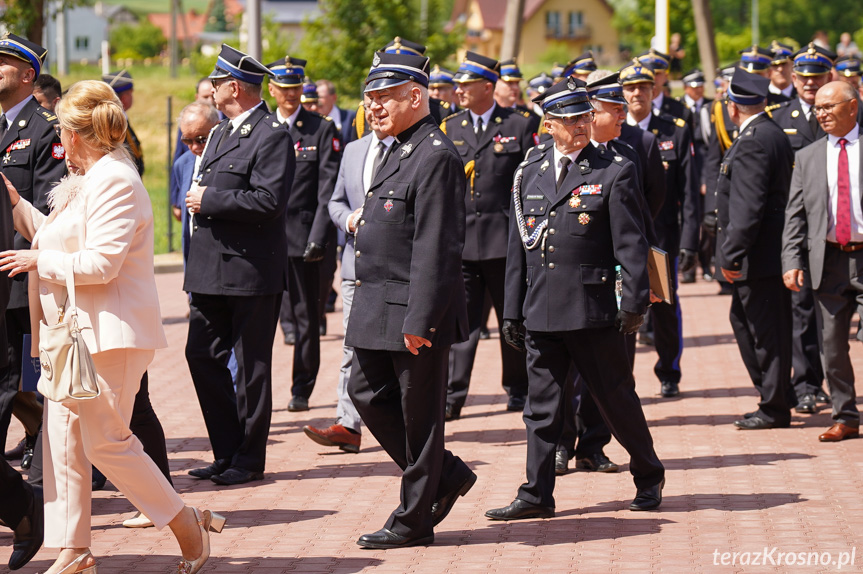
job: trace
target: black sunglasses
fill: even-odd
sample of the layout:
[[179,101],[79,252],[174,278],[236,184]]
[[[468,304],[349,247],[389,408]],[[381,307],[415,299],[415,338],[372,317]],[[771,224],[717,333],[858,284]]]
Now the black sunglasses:
[[194,143],[201,144],[206,144],[208,139],[209,135],[201,135],[191,138],[181,138],[181,142],[186,146],[190,146]]
[[62,128],[60,124],[55,124],[53,127],[56,134],[59,138],[61,136]]

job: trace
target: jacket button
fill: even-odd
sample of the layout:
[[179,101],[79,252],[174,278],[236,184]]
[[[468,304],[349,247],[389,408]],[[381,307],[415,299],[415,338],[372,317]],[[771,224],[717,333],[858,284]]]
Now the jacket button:
[[549,266],[548,264],[549,269],[553,269],[555,268],[555,264],[553,263],[549,263]]
[[477,211],[476,213],[476,217],[481,217],[481,212]]
[[373,197],[373,192],[368,192],[366,196],[370,198]]
[[549,252],[553,253],[555,250],[554,246],[549,246],[548,249]]
[[548,230],[548,232],[550,235],[554,235],[556,231],[554,230],[556,229],[552,228]]
[[234,165],[230,164],[228,165],[229,169],[234,167],[232,166]]
[[549,212],[549,216],[551,217],[555,217],[556,215],[556,211],[553,210]]
[[389,192],[388,190],[388,195],[392,196],[394,193],[393,189],[392,191],[391,189]]
[[429,329],[429,332],[433,333],[436,332],[436,329],[432,327],[432,328]]
[[355,286],[358,287],[362,285],[362,284],[361,280],[357,279],[355,283]]
[[607,282],[607,276],[603,275],[601,279],[602,282]]
[[211,169],[209,168],[207,168],[206,172],[209,173],[211,172]]
[[480,176],[480,172],[479,171],[475,171],[474,173],[474,177],[477,178]]
[[360,251],[356,251],[355,253],[355,257],[359,258],[361,256],[361,252]]
[[480,198],[481,197],[481,193],[480,192],[476,192],[475,195],[476,198]]
[[363,219],[361,221],[360,219],[360,224],[362,227],[365,223],[365,220]]

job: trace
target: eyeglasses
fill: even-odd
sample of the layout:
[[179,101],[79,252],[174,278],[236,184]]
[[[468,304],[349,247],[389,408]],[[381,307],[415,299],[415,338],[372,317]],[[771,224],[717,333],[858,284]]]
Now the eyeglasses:
[[226,78],[212,78],[211,81],[212,88],[217,91],[219,84],[220,86],[219,82],[227,79],[229,82],[230,80]]
[[55,124],[53,127],[56,134],[59,138],[61,136],[62,128],[60,124]]
[[851,98],[842,101],[830,104],[820,105],[816,105],[812,107],[812,111],[817,115],[824,114],[831,114],[836,106],[850,101],[855,98]]
[[190,146],[194,143],[201,145],[206,144],[208,139],[209,135],[200,135],[195,137],[187,138],[181,138],[181,142],[186,146]]
[[590,110],[590,112],[573,116],[555,116],[553,119],[559,120],[563,125],[568,126],[572,126],[589,123],[593,121],[594,117],[594,112]]

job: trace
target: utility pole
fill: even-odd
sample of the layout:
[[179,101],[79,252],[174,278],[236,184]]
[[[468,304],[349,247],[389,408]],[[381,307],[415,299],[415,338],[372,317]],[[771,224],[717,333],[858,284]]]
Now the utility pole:
[[759,0],[751,0],[751,27],[752,45],[756,45],[759,44],[760,38],[759,9]]
[[653,48],[664,53],[668,53],[669,39],[669,0],[655,0],[655,35],[652,44]]
[[56,3],[57,9],[55,16],[55,25],[56,35],[55,40],[56,54],[57,74],[61,76],[69,75],[69,60],[67,46],[67,33],[66,10],[61,1]]
[[520,41],[522,26],[522,15],[524,11],[524,0],[507,0],[503,38],[500,57],[501,61],[514,58],[518,55],[520,47]]
[[715,71],[719,64],[718,60],[713,28],[712,15],[708,0],[692,0],[693,14],[694,18],[701,64],[705,77],[705,92],[708,97],[712,97],[715,89],[714,87]]
[[262,55],[261,22],[261,0],[248,0],[247,5],[247,46],[246,50],[249,55],[260,62]]
[[[177,40],[177,0],[171,0],[171,11],[169,49],[170,57],[170,78],[177,78],[178,43]],[[169,247],[170,245],[170,234],[169,236]]]

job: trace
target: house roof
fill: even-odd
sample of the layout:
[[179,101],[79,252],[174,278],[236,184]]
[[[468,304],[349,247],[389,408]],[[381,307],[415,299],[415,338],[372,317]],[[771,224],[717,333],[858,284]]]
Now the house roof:
[[[505,16],[506,10],[502,8],[500,0],[474,0],[478,5],[485,29],[494,30],[503,30],[505,22]],[[523,22],[531,19],[547,0],[525,0],[523,15]],[[457,19],[460,15],[465,13],[471,0],[456,0],[453,9],[453,20]],[[606,0],[596,0],[606,7],[610,14],[613,14],[613,9]]]
[[[191,9],[188,13],[178,13],[177,30],[177,41],[194,40],[198,39],[206,24],[207,18],[206,14],[200,14]],[[160,29],[166,38],[170,38],[171,14],[167,13],[152,13],[147,16],[149,21]]]

